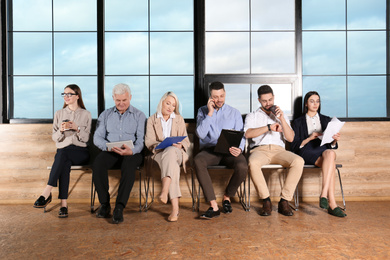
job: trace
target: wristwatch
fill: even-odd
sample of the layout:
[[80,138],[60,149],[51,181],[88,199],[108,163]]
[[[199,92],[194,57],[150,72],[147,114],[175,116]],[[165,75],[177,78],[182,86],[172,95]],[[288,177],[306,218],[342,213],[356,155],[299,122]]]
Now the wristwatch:
[[78,132],[80,132],[80,126],[78,126],[77,131]]
[[268,124],[267,123],[268,131],[271,131],[270,124]]

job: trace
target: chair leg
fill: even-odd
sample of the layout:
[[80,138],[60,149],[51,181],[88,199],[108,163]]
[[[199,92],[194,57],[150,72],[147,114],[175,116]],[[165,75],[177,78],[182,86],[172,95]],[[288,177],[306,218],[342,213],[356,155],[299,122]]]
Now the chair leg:
[[198,187],[197,202],[197,210],[196,208],[197,212],[199,212],[200,208],[200,193],[201,187],[200,189],[200,184],[198,181]]
[[298,184],[294,193],[294,200],[295,206],[295,210],[298,211],[299,207],[299,189]]
[[139,171],[139,212],[142,212],[142,201],[141,203],[142,191],[141,185],[142,179],[142,173],[140,169]]
[[346,211],[346,206],[344,194],[343,189],[341,177],[340,171],[338,167],[336,165],[336,170],[338,171],[339,181],[341,190],[343,203],[344,211]]
[[196,208],[196,204],[194,192],[195,192],[195,182],[193,169],[191,167],[191,189],[192,205],[192,211],[194,212]]
[[94,203],[95,203],[96,191],[94,188],[94,184],[92,179],[91,184],[91,200],[90,209],[91,213],[94,213],[95,212]]

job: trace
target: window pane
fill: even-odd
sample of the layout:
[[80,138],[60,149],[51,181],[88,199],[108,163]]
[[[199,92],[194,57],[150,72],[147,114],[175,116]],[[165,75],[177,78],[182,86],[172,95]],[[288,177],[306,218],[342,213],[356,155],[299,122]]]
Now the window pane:
[[312,91],[317,91],[321,98],[321,113],[328,116],[333,117],[333,116],[340,117],[346,117],[346,99],[347,101],[346,92],[346,76],[328,76],[326,77],[303,77],[303,98],[307,92]]
[[386,0],[348,0],[347,3],[347,10],[348,14],[347,15],[348,23],[347,21],[348,29],[386,29]]
[[252,87],[252,111],[256,110],[261,106],[258,100],[258,96],[257,92],[260,86],[265,85],[269,85],[272,89],[274,93],[274,104],[280,107],[286,116],[292,117],[292,94],[291,96],[292,90],[292,85],[290,84],[273,84],[265,83],[263,84],[253,84]]
[[348,32],[348,74],[386,74],[386,31],[366,31],[360,32]]
[[193,58],[194,54],[193,41],[193,32],[174,32],[172,33],[150,33],[150,74],[193,74],[194,66]]
[[206,73],[250,73],[249,54],[249,33],[245,32],[221,33],[216,32],[214,33],[206,33],[205,47],[206,49]]
[[122,31],[126,30],[130,31],[134,30],[141,31],[148,31],[148,1],[130,0],[111,0],[109,1],[105,1],[105,30],[108,31],[115,31],[113,30]]
[[13,73],[16,75],[52,75],[52,38],[50,33],[13,33]]
[[52,31],[52,13],[51,0],[33,0],[35,1],[27,0],[13,0],[12,4],[13,16],[13,31]]
[[14,118],[44,119],[53,119],[53,110],[52,87],[52,77],[13,77],[14,89]]
[[341,29],[345,29],[345,0],[328,0],[324,1],[312,0],[306,0],[302,2],[302,30],[324,30]]
[[54,36],[55,45],[54,56],[54,71],[55,75],[97,75],[97,44],[96,33],[55,33]]
[[224,84],[226,92],[226,96],[225,103],[239,110],[241,114],[247,114],[252,111],[250,111],[250,84]]
[[206,31],[215,30],[213,31],[236,30],[249,30],[249,0],[205,0],[205,17]]
[[129,85],[131,92],[132,96],[130,104],[140,110],[144,112],[148,118],[149,112],[149,77],[145,76],[133,76],[135,77],[129,76],[105,76],[105,109],[115,106],[112,96],[112,92],[113,88],[116,84],[123,83]]
[[348,117],[386,117],[386,76],[349,76],[348,79]]
[[295,30],[295,0],[275,0],[271,1],[267,0],[252,0],[251,8],[252,30]]
[[64,99],[61,97],[61,93],[63,93],[66,86],[70,84],[76,84],[80,87],[82,94],[83,101],[86,108],[90,113],[91,111],[92,118],[97,118],[97,76],[87,77],[68,76],[66,77],[54,77],[54,111],[61,109],[64,103]]
[[151,31],[158,30],[193,30],[193,0],[150,0],[150,19]]
[[252,33],[252,73],[295,73],[295,33],[283,32],[258,32],[256,33]]
[[303,58],[303,75],[341,74],[346,74],[346,45],[345,32],[303,32],[302,40]]
[[157,106],[163,94],[169,91],[173,91],[177,96],[179,100],[179,111],[181,115],[185,118],[194,118],[194,76],[152,76],[150,79],[150,114],[154,114],[156,112]]
[[105,71],[107,75],[130,74],[148,74],[149,69],[148,62],[148,33],[105,33]]
[[96,31],[97,26],[96,25],[97,21],[96,16],[96,0],[67,0],[65,1],[61,0],[54,0],[54,31]]

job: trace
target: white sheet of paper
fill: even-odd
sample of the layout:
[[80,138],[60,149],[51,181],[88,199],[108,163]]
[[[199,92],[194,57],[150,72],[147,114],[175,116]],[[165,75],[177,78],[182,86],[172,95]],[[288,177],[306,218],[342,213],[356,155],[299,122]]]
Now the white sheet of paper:
[[342,122],[335,117],[333,117],[331,121],[328,124],[326,129],[323,134],[324,135],[317,137],[320,139],[322,139],[321,146],[325,144],[330,143],[334,140],[332,137],[334,135],[338,133],[340,133],[339,132],[345,123],[346,122]]

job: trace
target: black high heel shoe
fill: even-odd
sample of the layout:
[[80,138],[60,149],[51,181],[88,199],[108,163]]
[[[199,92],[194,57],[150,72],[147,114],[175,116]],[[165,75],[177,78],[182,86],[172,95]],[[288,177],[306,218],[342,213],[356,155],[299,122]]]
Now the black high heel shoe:
[[52,196],[51,192],[49,196],[46,200],[44,197],[45,196],[40,196],[35,202],[33,206],[35,208],[45,208],[52,200]]

